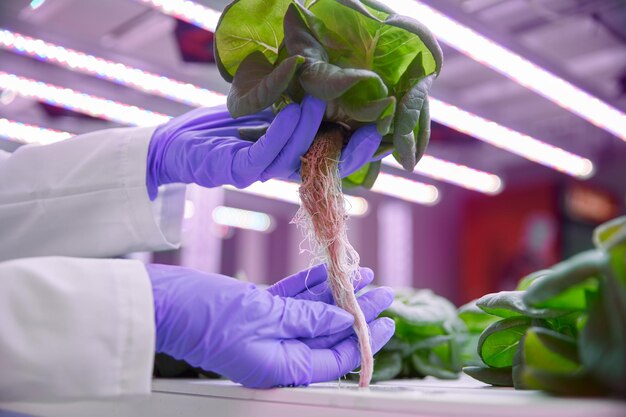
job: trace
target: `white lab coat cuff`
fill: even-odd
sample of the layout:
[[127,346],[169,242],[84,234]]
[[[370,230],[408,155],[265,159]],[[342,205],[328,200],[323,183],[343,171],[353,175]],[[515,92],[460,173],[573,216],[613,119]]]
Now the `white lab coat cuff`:
[[116,262],[115,267],[120,286],[126,294],[119,298],[122,314],[123,324],[127,325],[126,339],[123,343],[123,350],[120,363],[120,375],[119,394],[124,395],[138,395],[149,394],[151,390],[151,379],[153,368],[156,335],[154,305],[151,283],[146,269],[141,262],[127,261],[129,262]]
[[133,215],[133,222],[141,241],[153,250],[165,250],[179,248],[181,237],[181,228],[184,211],[185,195],[186,188],[184,184],[173,184],[160,187],[158,196],[153,202],[149,198],[146,185],[147,155],[150,140],[155,127],[141,128],[128,129],[129,139],[126,143],[126,147],[124,153],[123,168],[126,173],[126,185]]

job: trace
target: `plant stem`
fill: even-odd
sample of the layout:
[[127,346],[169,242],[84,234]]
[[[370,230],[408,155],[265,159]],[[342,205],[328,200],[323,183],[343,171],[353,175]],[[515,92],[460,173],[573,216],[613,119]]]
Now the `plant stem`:
[[314,249],[314,253],[326,261],[328,270],[329,284],[336,304],[354,316],[354,329],[358,339],[361,356],[361,369],[359,387],[368,387],[373,371],[373,360],[370,339],[369,329],[355,296],[353,281],[358,273],[359,256],[347,239],[347,216],[338,168],[338,164],[343,142],[343,133],[337,125],[323,125],[309,150],[302,159],[300,195],[303,204],[296,217],[295,222],[302,226]]

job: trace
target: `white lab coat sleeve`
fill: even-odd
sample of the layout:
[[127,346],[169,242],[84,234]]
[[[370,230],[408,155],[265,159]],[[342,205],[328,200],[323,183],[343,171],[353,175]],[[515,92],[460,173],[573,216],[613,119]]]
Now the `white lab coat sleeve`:
[[49,402],[92,399],[116,396],[149,394],[153,364],[155,337],[154,311],[151,286],[144,264],[136,260],[41,257],[0,262],[0,402],[43,401]]
[[108,257],[139,251],[173,249],[178,247],[184,206],[185,185],[161,187],[158,198],[153,202],[148,197],[146,186],[147,150],[154,128],[139,127],[102,130],[82,135],[51,145],[27,145],[19,148],[12,154],[0,151],[0,261],[24,257],[47,256]]

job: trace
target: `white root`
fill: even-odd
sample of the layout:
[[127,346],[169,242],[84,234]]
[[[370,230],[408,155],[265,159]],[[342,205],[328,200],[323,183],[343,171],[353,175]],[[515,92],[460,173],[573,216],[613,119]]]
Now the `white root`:
[[338,160],[342,145],[342,136],[339,130],[319,134],[302,161],[300,196],[303,204],[292,221],[302,228],[311,246],[311,251],[317,259],[323,260],[327,264],[330,287],[336,304],[355,317],[354,329],[358,338],[361,357],[361,369],[359,387],[367,387],[371,380],[373,369],[373,359],[368,325],[354,295],[354,282],[358,279],[359,265],[359,255],[347,239],[347,216],[338,168]]

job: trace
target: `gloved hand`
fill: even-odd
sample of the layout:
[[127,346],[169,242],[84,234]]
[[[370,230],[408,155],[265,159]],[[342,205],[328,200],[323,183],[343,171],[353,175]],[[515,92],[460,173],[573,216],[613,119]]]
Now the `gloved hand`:
[[[343,310],[321,300],[329,300],[327,295],[312,295],[321,301],[313,301],[303,296],[307,288],[303,273],[287,279],[288,283],[278,284],[267,290],[258,289],[254,285],[216,274],[208,274],[186,268],[161,265],[146,265],[154,293],[156,329],[156,351],[184,360],[193,366],[216,372],[247,387],[264,388],[276,386],[297,386],[339,378],[359,365],[360,357],[356,337],[351,332],[353,317]],[[393,293],[390,289],[382,287],[365,294],[358,299],[367,318],[371,320],[392,303]],[[378,351],[391,337],[394,331],[394,322],[386,317],[370,322],[373,352]],[[314,268],[309,277],[310,283],[319,282],[311,288],[319,288],[325,269]],[[372,272],[365,271],[362,275],[370,276]]]
[[[257,181],[264,181],[272,178],[299,179],[300,158],[309,148],[321,123],[327,105],[324,101],[308,96],[301,103],[288,105],[275,117],[269,109],[254,115],[232,119],[225,107],[196,109],[176,118],[157,128],[153,134],[148,151],[147,185],[150,198],[155,199],[159,185],[174,183],[194,183],[206,187],[213,187],[229,184],[242,189]],[[381,137],[374,126],[370,125],[356,130],[342,153],[339,168],[343,178],[371,160],[381,141]],[[243,140],[238,133],[238,128],[265,125],[270,124],[265,135],[255,142]]]

